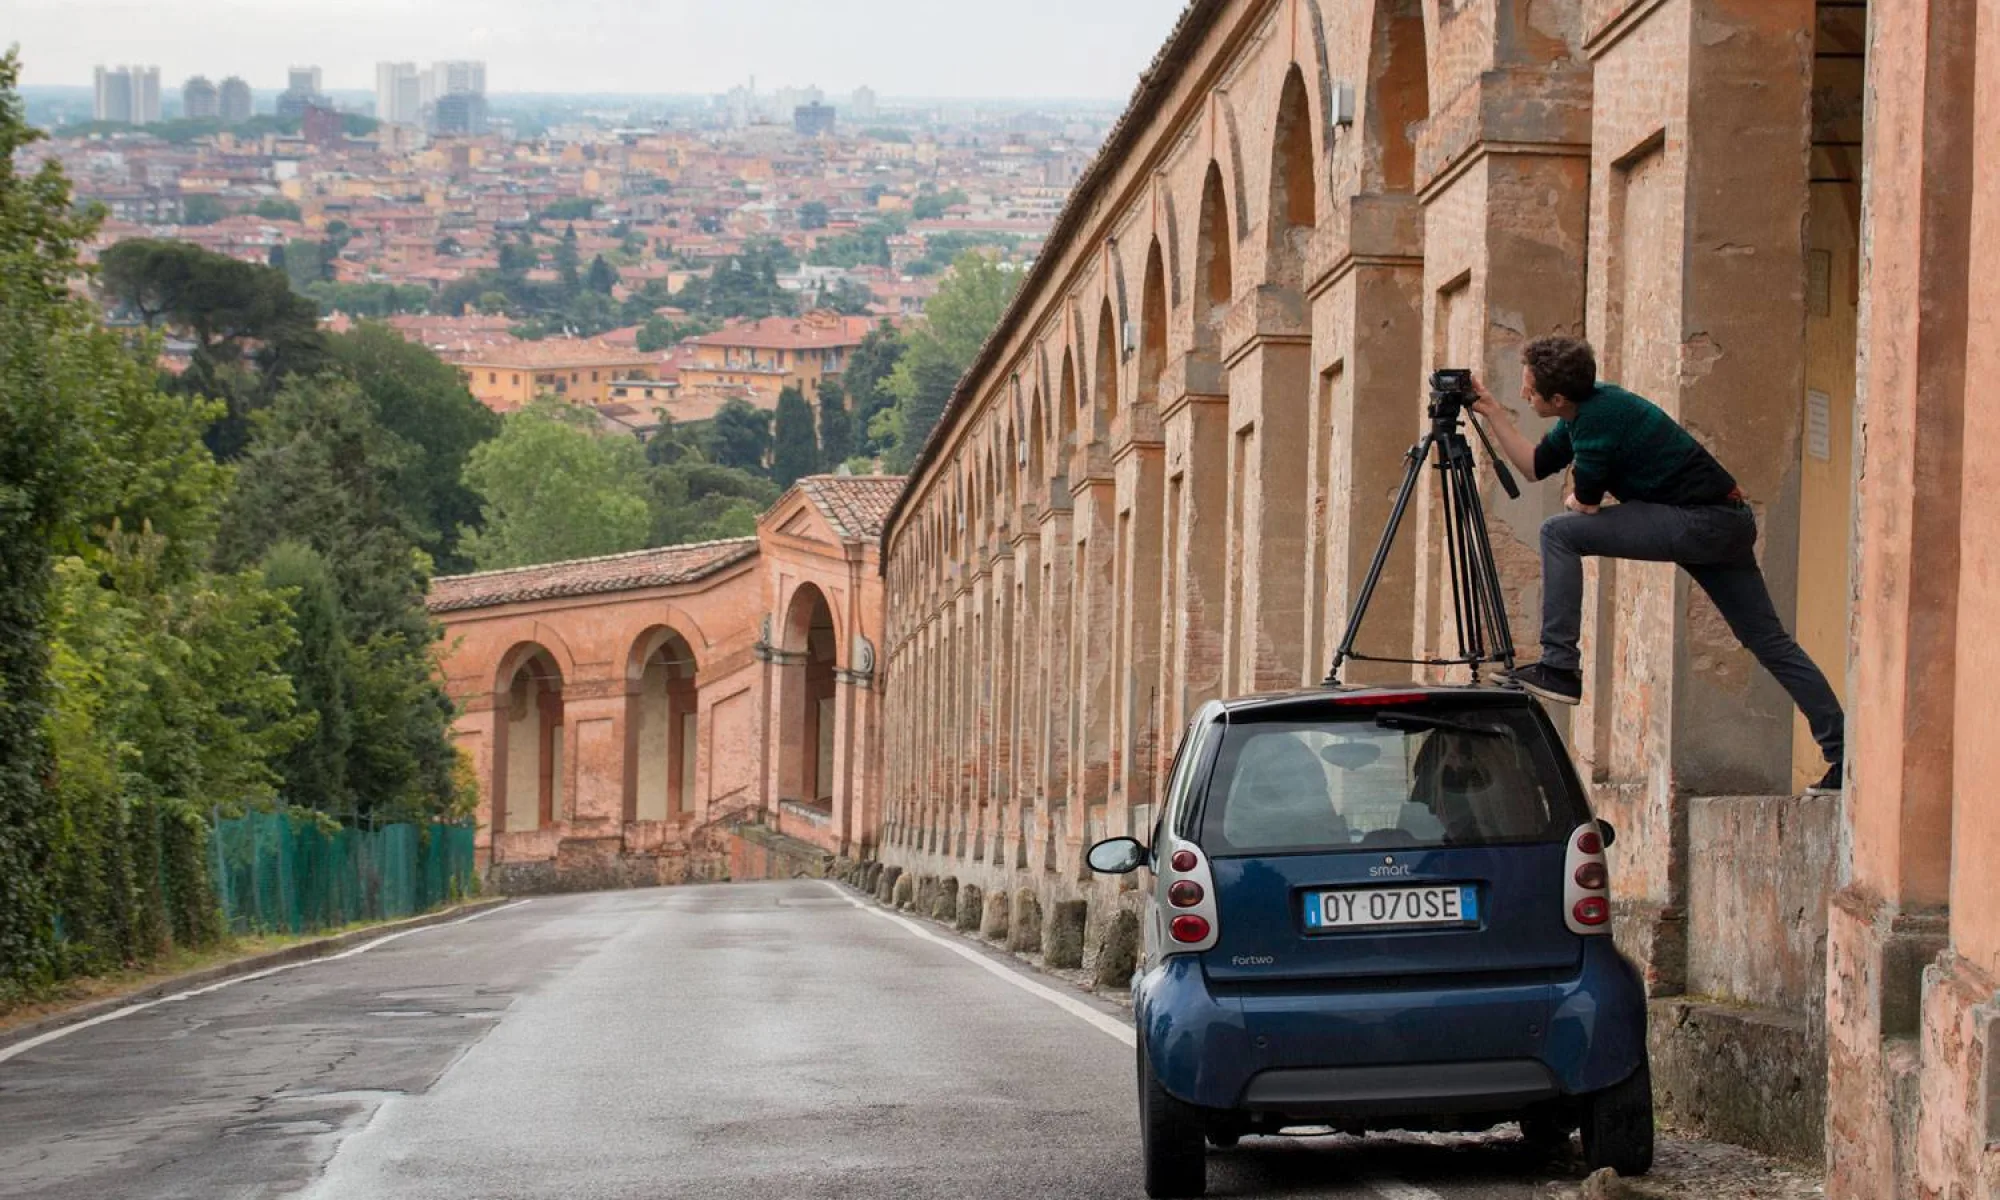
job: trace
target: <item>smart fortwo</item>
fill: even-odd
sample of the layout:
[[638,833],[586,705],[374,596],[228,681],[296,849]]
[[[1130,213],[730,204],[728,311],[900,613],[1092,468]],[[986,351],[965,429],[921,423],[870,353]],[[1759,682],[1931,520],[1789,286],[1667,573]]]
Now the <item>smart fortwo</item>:
[[1578,1129],[1588,1166],[1640,1175],[1653,1161],[1653,1126],[1642,980],[1612,944],[1606,851],[1615,831],[1590,816],[1581,785],[1547,717],[1529,696],[1496,687],[1327,689],[1206,704],[1183,735],[1151,845],[1126,837],[1099,842],[1088,853],[1092,869],[1117,875],[1147,868],[1143,958],[1134,977],[1138,1087],[1146,1190],[1151,1197],[1199,1196],[1206,1188],[1206,1148],[1309,1124],[1357,1133],[1373,1129],[1472,1131],[1518,1120],[1527,1138],[1553,1147]]

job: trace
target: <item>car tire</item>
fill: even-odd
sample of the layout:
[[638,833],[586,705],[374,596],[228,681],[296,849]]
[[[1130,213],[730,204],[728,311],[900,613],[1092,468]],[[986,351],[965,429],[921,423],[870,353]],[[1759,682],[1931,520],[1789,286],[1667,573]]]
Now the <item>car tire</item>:
[[1582,1142],[1587,1170],[1594,1172],[1609,1167],[1625,1178],[1644,1175],[1650,1170],[1654,1155],[1654,1125],[1649,1065],[1643,1063],[1627,1080],[1590,1096],[1581,1126]]
[[1206,1188],[1206,1149],[1198,1111],[1168,1094],[1153,1075],[1143,1042],[1138,1049],[1138,1077],[1145,1193],[1154,1200],[1203,1196]]
[[1549,1157],[1557,1156],[1568,1148],[1571,1133],[1575,1126],[1549,1116],[1529,1116],[1519,1121],[1524,1143],[1537,1152]]

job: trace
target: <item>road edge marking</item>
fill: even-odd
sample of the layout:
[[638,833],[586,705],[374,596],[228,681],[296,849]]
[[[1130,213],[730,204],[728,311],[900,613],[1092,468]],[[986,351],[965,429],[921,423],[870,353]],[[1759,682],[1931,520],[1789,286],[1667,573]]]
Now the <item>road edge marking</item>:
[[955,938],[941,935],[901,916],[859,899],[833,880],[822,880],[826,885],[856,908],[900,926],[908,932],[946,948],[1012,985],[1050,1003],[1130,1047],[1136,1046],[1136,1033],[1132,1026],[1027,976],[1020,970],[1001,962]]
[[506,904],[490,907],[454,920],[402,930],[335,953],[282,964],[121,1007],[47,1032],[0,1049],[0,1063],[4,1063],[19,1055],[77,1032],[165,1004],[196,998],[237,984],[265,978],[311,965],[349,958],[411,935],[468,923],[493,914],[518,908],[529,903],[526,898]]

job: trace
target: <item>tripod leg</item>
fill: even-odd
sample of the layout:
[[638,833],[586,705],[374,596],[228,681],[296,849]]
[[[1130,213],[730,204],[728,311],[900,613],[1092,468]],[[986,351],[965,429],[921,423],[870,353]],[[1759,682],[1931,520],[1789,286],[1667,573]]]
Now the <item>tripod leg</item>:
[[1471,523],[1477,549],[1467,566],[1477,572],[1484,601],[1482,618],[1489,631],[1493,653],[1485,657],[1503,664],[1510,672],[1515,664],[1515,647],[1507,618],[1501,581],[1491,544],[1483,504],[1468,465],[1468,494]]
[[[1363,620],[1386,565],[1398,530],[1404,518],[1436,437],[1428,433],[1408,453],[1406,475],[1362,586],[1355,598],[1343,636],[1336,650],[1325,684],[1330,686],[1338,683],[1340,669],[1351,654]],[[1325,580],[1315,581],[1316,586],[1324,586]]]

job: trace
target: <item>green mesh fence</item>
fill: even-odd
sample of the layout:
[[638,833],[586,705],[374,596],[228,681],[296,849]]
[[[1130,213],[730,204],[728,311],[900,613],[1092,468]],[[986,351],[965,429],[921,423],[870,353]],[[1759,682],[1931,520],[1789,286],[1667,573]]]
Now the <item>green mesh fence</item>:
[[233,933],[310,932],[365,921],[414,915],[469,895],[475,886],[473,825],[395,825],[373,830],[342,827],[330,830],[309,817],[273,811],[213,822],[211,854],[215,892],[228,928]]

